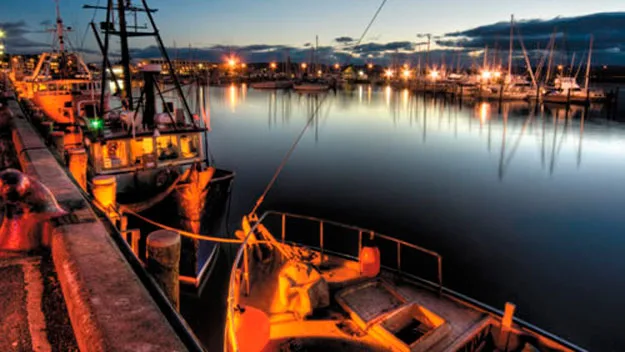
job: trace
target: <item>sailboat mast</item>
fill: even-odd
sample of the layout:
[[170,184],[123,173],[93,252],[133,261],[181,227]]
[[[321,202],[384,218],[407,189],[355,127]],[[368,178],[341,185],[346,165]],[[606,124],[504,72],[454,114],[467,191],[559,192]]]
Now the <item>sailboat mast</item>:
[[585,85],[585,90],[588,91],[589,87],[590,70],[592,53],[593,37],[591,34],[590,39],[589,50],[587,64],[586,70]]
[[125,15],[125,0],[118,0],[118,5],[119,31],[121,50],[121,61],[123,68],[124,79],[123,96],[127,101],[129,109],[133,110],[133,103],[131,79],[130,62],[128,43],[128,39]]
[[485,70],[487,69],[488,53],[488,46],[486,45],[484,50],[483,61],[483,69]]
[[512,73],[512,62],[513,42],[513,33],[514,15],[511,15],[510,30],[509,54],[508,57],[508,78],[511,79]]

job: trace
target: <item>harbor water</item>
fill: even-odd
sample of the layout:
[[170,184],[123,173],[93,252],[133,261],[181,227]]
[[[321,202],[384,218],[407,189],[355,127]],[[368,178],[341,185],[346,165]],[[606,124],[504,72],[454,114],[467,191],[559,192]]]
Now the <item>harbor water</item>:
[[625,245],[625,125],[599,106],[586,111],[579,107],[545,106],[536,109],[526,103],[451,102],[383,87],[358,86],[325,95],[305,95],[282,91],[260,91],[236,85],[210,88],[210,147],[219,166],[237,171],[237,178],[233,189],[229,219],[231,229],[239,226],[241,217],[250,211],[300,131],[314,113],[314,118],[261,208],[309,214],[372,229],[442,253],[444,285],[499,309],[509,300],[517,305],[517,316],[589,350],[616,351],[625,344],[620,328],[625,325],[625,279],[625,257],[622,253]]

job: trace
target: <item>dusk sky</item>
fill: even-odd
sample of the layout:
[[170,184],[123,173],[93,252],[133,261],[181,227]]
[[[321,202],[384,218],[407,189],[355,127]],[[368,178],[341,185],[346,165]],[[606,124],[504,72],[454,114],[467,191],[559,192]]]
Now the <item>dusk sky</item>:
[[[331,53],[339,43],[334,39],[342,37],[358,38],[380,4],[382,0],[320,0],[314,1],[280,0],[270,1],[248,0],[151,0],[150,6],[157,8],[156,19],[167,46],[172,46],[175,40],[178,47],[187,48],[190,44],[199,50],[214,47],[243,47],[251,45],[266,45],[265,52],[275,45],[297,48],[315,40],[315,35],[319,35],[319,44]],[[566,25],[558,25],[567,28],[563,35],[572,38],[578,34],[580,46],[573,49],[582,50],[581,42],[587,42],[588,32],[597,36],[598,55],[601,55],[601,32],[611,41],[604,49],[613,54],[610,59],[621,60],[625,51],[625,0],[527,0],[523,1],[513,0],[388,0],[385,6],[363,42],[381,44],[368,57],[382,57],[385,51],[392,50],[415,51],[415,43],[424,41],[415,34],[431,33],[435,36],[444,36],[451,33],[468,31],[474,28],[508,21],[511,13],[521,24],[530,20],[547,20],[546,32],[539,35],[543,41],[556,25],[549,22],[558,17],[571,19]],[[45,21],[54,22],[54,0],[34,0],[24,1],[0,0],[0,27],[14,28],[6,38],[8,51],[20,52],[50,42],[49,36],[37,32],[43,31]],[[98,0],[61,0],[61,10],[66,25],[75,28],[71,38],[75,46],[80,46],[87,25],[93,15],[93,10],[81,9],[84,3],[97,4]],[[601,18],[588,21],[583,28],[574,23],[577,17],[596,13],[611,13],[609,25]],[[89,31],[86,35],[85,47],[95,49],[92,35]],[[505,47],[505,30],[496,35],[499,47]],[[523,31],[531,41],[532,28],[520,26]],[[477,48],[476,38],[488,40],[473,32],[476,37],[470,37]],[[98,11],[96,21],[103,20],[104,12]],[[135,42],[133,47],[143,47],[148,44]],[[263,58],[250,52],[251,58]],[[400,43],[387,47],[382,46],[388,43]],[[531,42],[525,44],[530,48],[534,47]],[[99,0],[100,4],[105,4],[106,0]],[[210,51],[203,56],[211,57]]]

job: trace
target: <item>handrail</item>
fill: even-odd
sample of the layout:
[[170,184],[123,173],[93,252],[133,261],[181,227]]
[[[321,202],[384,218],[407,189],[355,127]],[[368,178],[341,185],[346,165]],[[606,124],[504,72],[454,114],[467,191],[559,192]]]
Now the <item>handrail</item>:
[[[236,293],[234,289],[237,284],[237,279],[241,273],[240,269],[242,265],[244,269],[243,278],[247,292],[249,289],[249,277],[247,261],[248,260],[247,245],[251,235],[256,232],[256,229],[267,217],[276,215],[281,217],[281,242],[286,243],[286,218],[305,220],[318,223],[319,225],[319,247],[317,248],[321,254],[321,259],[323,262],[323,254],[326,250],[324,244],[324,223],[341,228],[356,231],[358,234],[358,253],[360,253],[362,246],[362,237],[363,233],[368,234],[396,243],[397,249],[397,269],[387,268],[394,271],[401,272],[401,248],[404,246],[421,252],[436,258],[437,264],[438,282],[434,285],[438,287],[439,294],[443,293],[442,270],[442,256],[436,252],[427,249],[371,230],[315,217],[284,212],[272,211],[266,211],[258,220],[246,235],[235,257],[230,276],[227,303],[227,319],[224,340],[224,351],[238,351],[234,324]],[[337,254],[356,259],[352,256],[345,253],[337,253]],[[241,263],[242,259],[245,263]]]

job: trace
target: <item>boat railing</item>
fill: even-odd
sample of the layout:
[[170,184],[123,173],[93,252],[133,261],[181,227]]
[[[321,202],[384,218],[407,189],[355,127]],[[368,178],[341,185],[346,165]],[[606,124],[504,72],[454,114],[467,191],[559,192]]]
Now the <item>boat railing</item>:
[[[439,294],[443,293],[442,262],[442,256],[435,252],[393,237],[355,226],[315,217],[275,211],[267,211],[259,219],[246,236],[236,255],[232,268],[229,285],[227,308],[227,319],[225,332],[224,351],[239,351],[235,331],[235,320],[238,309],[239,295],[242,289],[245,294],[249,294],[250,282],[248,246],[251,237],[261,222],[275,236],[275,240],[284,243],[302,245],[318,251],[320,255],[321,265],[323,265],[324,254],[329,254],[357,261],[367,235],[374,240],[380,250],[383,261],[381,266],[386,270],[414,279],[437,289]],[[417,272],[424,267],[413,263],[416,252],[435,260],[436,272],[436,278],[429,280],[424,278]],[[328,241],[330,235],[345,235],[351,234],[353,240],[357,242],[357,247],[348,250],[349,244],[340,236],[333,237]],[[289,227],[299,234],[298,238],[286,235]]]

